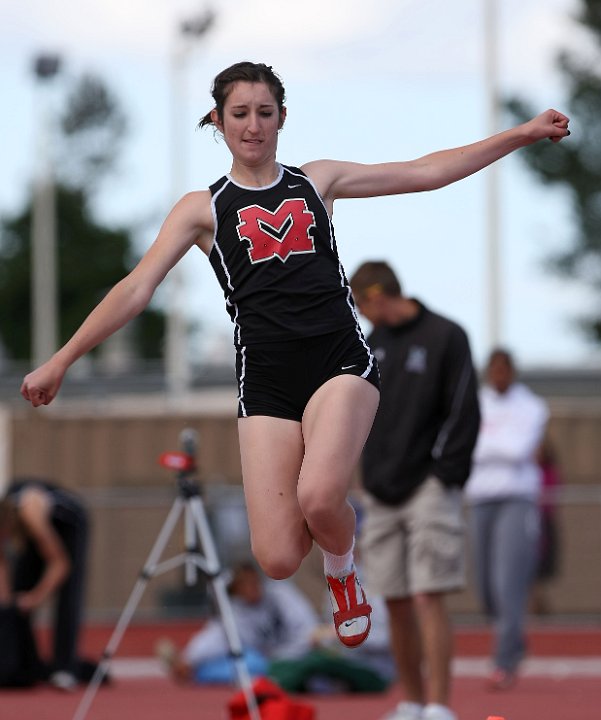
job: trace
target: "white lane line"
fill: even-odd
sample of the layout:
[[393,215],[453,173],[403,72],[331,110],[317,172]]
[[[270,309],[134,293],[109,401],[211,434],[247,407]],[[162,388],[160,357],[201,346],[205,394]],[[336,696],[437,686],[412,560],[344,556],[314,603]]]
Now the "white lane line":
[[[519,671],[520,677],[541,677],[554,678],[577,677],[601,677],[601,657],[534,657],[525,660],[521,665]],[[167,673],[162,662],[154,658],[132,658],[114,658],[110,663],[109,672],[113,677],[126,679],[167,677]],[[453,660],[453,676],[458,677],[487,677],[492,669],[491,660],[487,657],[460,657]]]

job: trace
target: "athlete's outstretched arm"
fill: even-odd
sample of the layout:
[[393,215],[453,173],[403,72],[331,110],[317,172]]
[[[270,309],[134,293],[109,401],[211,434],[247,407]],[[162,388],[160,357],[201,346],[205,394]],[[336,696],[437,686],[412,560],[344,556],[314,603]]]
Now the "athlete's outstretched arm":
[[210,231],[210,197],[207,191],[188,194],[179,201],[167,217],[155,241],[134,269],[122,280],[116,284],[88,316],[69,341],[46,362],[25,377],[21,387],[21,395],[35,407],[50,404],[60,388],[65,373],[76,360],[103,341],[136,316],[148,305],[156,288],[169,271],[194,244],[200,244],[200,239]]
[[308,163],[302,168],[315,183],[327,203],[340,198],[372,197],[437,189],[469,176],[516,150],[543,139],[548,139],[557,142],[569,134],[567,117],[561,113],[551,109],[520,125],[477,142],[464,146],[432,153],[411,161],[367,165],[363,164],[322,160]]

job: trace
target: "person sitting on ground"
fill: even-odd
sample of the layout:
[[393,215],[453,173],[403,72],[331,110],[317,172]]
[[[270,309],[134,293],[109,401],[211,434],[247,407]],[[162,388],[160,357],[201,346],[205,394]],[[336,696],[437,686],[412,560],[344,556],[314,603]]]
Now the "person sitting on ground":
[[[228,589],[233,616],[239,631],[245,663],[251,677],[266,676],[277,682],[282,689],[289,692],[375,692],[384,690],[390,685],[390,674],[383,670],[378,625],[378,607],[376,603],[376,627],[359,652],[338,647],[336,634],[330,623],[322,625],[313,607],[292,581],[273,581],[263,576],[253,563],[240,564],[235,570]],[[236,679],[222,618],[213,617],[189,641],[180,653],[168,639],[160,640],[155,651],[166,664],[174,681],[204,684],[230,683]],[[349,652],[356,654],[348,658]]]
[[[264,578],[253,563],[247,562],[236,567],[228,588],[233,616],[237,624],[245,660],[251,675],[266,675],[270,660],[299,658],[311,649],[315,632],[318,625],[318,617],[310,603],[291,581],[275,581]],[[229,647],[222,619],[212,616],[198,633],[194,634],[181,652],[177,652],[169,641],[160,641],[156,651],[168,664],[172,677],[177,680],[204,683],[231,682],[234,678],[234,669],[229,656]]]

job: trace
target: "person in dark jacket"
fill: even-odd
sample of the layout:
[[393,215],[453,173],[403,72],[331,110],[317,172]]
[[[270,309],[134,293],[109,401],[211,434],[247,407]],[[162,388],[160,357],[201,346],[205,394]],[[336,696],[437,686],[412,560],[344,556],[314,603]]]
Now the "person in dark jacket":
[[458,324],[429,310],[420,301],[404,296],[395,273],[386,262],[366,262],[358,268],[350,282],[357,308],[374,326],[368,341],[378,361],[381,375],[381,402],[362,457],[362,481],[364,490],[365,522],[360,543],[368,588],[386,598],[389,614],[392,645],[405,698],[388,717],[392,720],[455,720],[455,715],[449,708],[452,631],[446,607],[446,594],[463,588],[465,583],[465,559],[461,488],[467,480],[480,422],[476,376],[466,333]]

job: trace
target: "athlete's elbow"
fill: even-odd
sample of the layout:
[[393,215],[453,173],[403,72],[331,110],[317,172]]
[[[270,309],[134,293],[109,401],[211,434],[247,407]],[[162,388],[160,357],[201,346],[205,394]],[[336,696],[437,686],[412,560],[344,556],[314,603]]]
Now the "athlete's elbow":
[[144,288],[139,290],[134,296],[132,305],[136,315],[141,313],[149,304],[152,298],[153,294],[153,289]]
[[117,295],[117,302],[122,303],[128,310],[128,315],[131,317],[138,315],[147,307],[151,300],[156,287],[147,283],[134,282],[129,276],[115,286],[115,291]]

